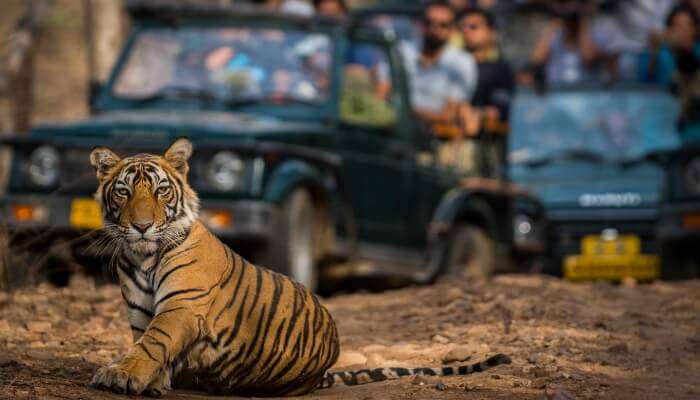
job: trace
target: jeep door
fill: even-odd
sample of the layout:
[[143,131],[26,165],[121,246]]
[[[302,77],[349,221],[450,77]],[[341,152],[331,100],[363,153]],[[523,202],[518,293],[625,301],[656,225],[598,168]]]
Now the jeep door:
[[406,245],[411,235],[410,221],[412,208],[410,163],[411,153],[404,138],[399,134],[399,112],[401,99],[396,90],[395,60],[387,43],[358,35],[346,47],[344,64],[341,68],[342,72],[339,105],[340,124],[339,141],[339,150],[343,158],[342,174],[347,187],[357,222],[359,241],[383,244]]

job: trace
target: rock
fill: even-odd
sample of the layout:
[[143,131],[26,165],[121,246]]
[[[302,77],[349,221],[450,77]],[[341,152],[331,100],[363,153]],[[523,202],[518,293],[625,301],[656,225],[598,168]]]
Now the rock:
[[341,353],[335,365],[336,368],[354,365],[365,365],[367,361],[367,357],[358,352],[348,351],[346,352],[341,352]]
[[497,374],[492,374],[491,377],[491,379],[497,380],[501,379],[501,376]]
[[451,341],[447,338],[443,336],[439,335],[434,335],[431,340],[434,342],[442,344],[446,344],[450,342]]
[[47,332],[51,330],[52,326],[50,322],[38,321],[32,321],[26,323],[27,329],[28,331],[36,333],[43,333]]
[[430,383],[430,379],[426,376],[422,374],[417,374],[419,375],[414,376],[412,381],[411,382],[412,384],[417,385],[426,385]]
[[623,277],[621,281],[622,286],[624,286],[630,288],[636,288],[638,284],[638,282],[635,278],[629,277]]
[[627,344],[627,343],[622,342],[624,343],[619,343],[612,346],[608,348],[608,352],[610,353],[617,354],[625,354],[629,353],[629,348]]
[[48,360],[54,358],[54,355],[50,352],[45,350],[37,349],[31,349],[26,352],[27,357],[38,360]]
[[444,383],[440,382],[437,382],[434,387],[437,390],[441,391],[445,391],[447,388],[447,387]]
[[552,364],[556,362],[556,358],[553,356],[548,354],[538,353],[528,357],[528,362],[532,364],[541,365],[547,365]]
[[540,378],[544,377],[548,377],[551,375],[549,371],[546,369],[541,367],[537,367],[532,370],[532,374],[536,377]]
[[528,375],[532,373],[536,367],[532,365],[524,365],[522,369],[523,374]]
[[537,378],[531,381],[529,386],[532,388],[539,389],[544,389],[547,385],[547,380],[544,378]]
[[444,299],[448,302],[447,303],[457,300],[462,299],[464,296],[464,292],[461,288],[455,287],[451,287],[446,291],[444,295]]
[[13,358],[9,356],[4,354],[0,354],[0,367],[3,367],[12,365],[17,364],[17,361]]
[[380,355],[376,353],[374,353],[369,355],[366,362],[367,366],[370,368],[386,367],[389,364],[385,358]]
[[471,359],[473,353],[470,347],[464,346],[458,346],[447,352],[442,358],[443,364],[449,364],[455,362],[463,362]]
[[545,397],[549,400],[575,400],[575,396],[569,392],[565,390],[560,388],[551,387],[545,389]]
[[12,330],[11,329],[8,321],[4,320],[0,320],[0,333],[4,332],[8,332]]

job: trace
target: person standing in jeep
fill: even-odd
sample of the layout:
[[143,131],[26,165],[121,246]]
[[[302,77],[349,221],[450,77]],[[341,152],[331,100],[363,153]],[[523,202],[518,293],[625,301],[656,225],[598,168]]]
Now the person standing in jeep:
[[510,104],[515,85],[511,66],[503,57],[497,45],[497,32],[494,18],[489,12],[479,9],[471,9],[462,13],[459,18],[459,26],[466,50],[475,58],[478,69],[478,81],[472,103],[474,107],[474,115],[481,121],[481,128],[479,133],[483,135],[483,139],[486,175],[493,177],[503,176],[504,171]]
[[[443,139],[459,139],[467,134],[474,135],[479,128],[468,123],[475,120],[470,116],[471,110],[470,103],[477,81],[477,68],[472,56],[448,43],[453,31],[456,16],[451,7],[443,2],[433,2],[426,6],[422,16],[423,34],[421,51],[406,43],[402,43],[402,50],[409,79],[412,103],[416,113],[429,127],[433,134]],[[473,167],[469,161],[472,151],[471,146],[463,146],[453,140],[443,141],[438,152],[438,160],[440,164],[452,166],[461,171],[468,170]]]

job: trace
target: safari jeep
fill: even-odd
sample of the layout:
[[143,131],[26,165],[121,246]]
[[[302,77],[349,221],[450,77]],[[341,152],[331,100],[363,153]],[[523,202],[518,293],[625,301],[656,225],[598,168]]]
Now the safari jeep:
[[678,108],[676,101],[664,87],[648,87],[622,83],[617,86],[591,84],[550,87],[544,94],[524,89],[516,96],[513,113],[510,153],[510,170],[512,179],[540,196],[545,206],[548,223],[545,263],[546,271],[575,280],[593,279],[618,280],[629,276],[643,281],[655,279],[661,275],[662,262],[657,234],[665,172],[654,156],[658,152],[674,149],[680,144],[674,123]]
[[661,214],[658,232],[662,252],[666,267],[664,273],[666,278],[679,279],[695,279],[700,278],[700,143],[693,141],[684,143],[682,148],[674,152],[663,153],[659,155],[667,170],[666,183],[661,209]]
[[[505,260],[520,260],[540,249],[541,210],[536,200],[505,182],[483,179],[476,173],[459,173],[435,162],[433,140],[424,133],[412,112],[400,57],[392,38],[371,30],[354,27],[350,21],[311,19],[258,13],[217,6],[155,6],[131,4],[132,30],[109,80],[94,96],[92,117],[79,122],[35,127],[27,138],[4,141],[4,151],[14,155],[6,182],[1,182],[3,214],[16,240],[29,242],[36,253],[45,253],[50,241],[61,240],[70,242],[101,226],[100,211],[91,197],[97,183],[87,155],[95,145],[106,145],[123,155],[163,151],[176,137],[190,137],[195,148],[188,179],[202,200],[201,219],[223,240],[252,261],[287,274],[315,289],[330,264],[355,273],[395,273],[419,282],[430,282],[443,273],[460,272],[463,266],[476,275],[486,276],[514,265]],[[75,256],[85,258],[93,247],[74,245]]]

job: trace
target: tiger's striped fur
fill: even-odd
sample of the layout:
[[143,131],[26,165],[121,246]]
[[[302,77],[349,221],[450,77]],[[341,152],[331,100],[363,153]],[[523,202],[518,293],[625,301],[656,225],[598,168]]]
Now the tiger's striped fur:
[[101,203],[106,236],[114,246],[113,259],[128,312],[134,343],[123,357],[97,371],[92,381],[92,386],[117,392],[161,396],[175,383],[215,392],[262,396],[297,395],[336,383],[357,384],[420,373],[449,375],[477,372],[506,361],[506,356],[496,356],[482,365],[452,369],[387,369],[340,373],[327,373],[339,355],[338,333],[330,314],[309,290],[284,276],[248,263],[210,233],[197,218],[199,203],[197,196],[187,183],[188,161],[192,151],[191,142],[179,138],[162,157],[144,154],[121,159],[107,148],[96,148],[91,155],[91,163],[95,166],[100,184],[95,197]]

